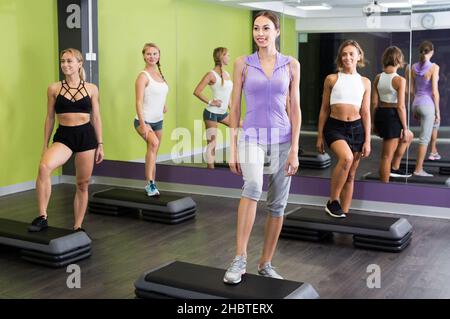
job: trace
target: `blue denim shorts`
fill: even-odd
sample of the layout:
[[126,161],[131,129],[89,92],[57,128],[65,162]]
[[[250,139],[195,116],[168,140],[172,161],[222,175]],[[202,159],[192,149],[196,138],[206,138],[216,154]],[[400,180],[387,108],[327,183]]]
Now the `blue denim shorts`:
[[228,116],[228,113],[220,114],[213,113],[209,111],[206,109],[205,108],[203,114],[203,118],[206,122],[206,120],[210,121],[221,122]]
[[[162,130],[163,126],[163,120],[153,123],[145,122],[146,124],[150,126],[153,131],[157,131]],[[136,119],[134,119],[134,126],[136,129],[139,125],[139,121]]]

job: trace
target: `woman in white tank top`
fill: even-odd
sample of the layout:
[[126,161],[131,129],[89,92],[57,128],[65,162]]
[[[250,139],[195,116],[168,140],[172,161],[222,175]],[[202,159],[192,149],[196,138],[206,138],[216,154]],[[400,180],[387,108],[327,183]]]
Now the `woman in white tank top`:
[[[233,86],[230,76],[222,67],[224,65],[228,65],[229,58],[229,54],[227,49],[223,47],[214,48],[213,56],[215,67],[210,71],[205,74],[195,89],[193,94],[207,105],[203,113],[203,117],[205,124],[207,140],[206,157],[208,168],[214,168],[216,142],[217,124],[219,122],[229,127],[229,116],[227,111],[230,104],[231,93]],[[202,92],[207,85],[210,86],[212,93],[212,99],[209,100]]]
[[136,80],[135,86],[136,96],[136,117],[134,121],[134,125],[138,133],[145,141],[147,145],[145,159],[145,174],[146,182],[145,190],[148,196],[155,196],[159,195],[159,191],[156,186],[155,180],[156,160],[157,154],[162,136],[163,113],[167,112],[166,102],[166,98],[168,91],[168,86],[161,71],[160,64],[160,50],[154,43],[148,43],[144,45],[142,52],[146,65],[144,71],[140,72]]
[[383,72],[375,76],[372,102],[374,113],[374,130],[383,140],[380,164],[380,180],[388,184],[390,176],[395,177],[407,177],[412,176],[404,170],[400,170],[400,163],[404,153],[411,142],[413,137],[412,132],[408,129],[406,117],[405,100],[406,80],[397,74],[397,69],[403,67],[404,61],[404,57],[402,52],[397,46],[390,46],[384,52],[382,58]]
[[338,161],[332,173],[330,198],[326,205],[325,210],[330,216],[340,218],[345,217],[349,210],[352,199],[355,173],[361,158],[369,156],[371,148],[370,143],[370,132],[371,128],[370,113],[370,80],[357,74],[357,67],[364,67],[364,53],[359,44],[353,40],[346,40],[339,48],[336,62],[339,73],[327,75],[324,85],[323,96],[318,125],[317,149],[320,153],[324,153],[324,140],[337,157]]

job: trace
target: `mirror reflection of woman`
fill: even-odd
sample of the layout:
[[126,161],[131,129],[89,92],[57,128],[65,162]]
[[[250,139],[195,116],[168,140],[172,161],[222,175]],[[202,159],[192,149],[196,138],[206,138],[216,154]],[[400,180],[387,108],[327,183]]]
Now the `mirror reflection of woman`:
[[437,134],[440,122],[440,107],[439,109],[440,97],[438,88],[439,74],[439,65],[430,61],[434,53],[434,45],[429,41],[423,41],[418,49],[420,53],[419,58],[420,61],[412,65],[410,73],[411,77],[410,86],[411,92],[413,96],[412,111],[415,117],[419,119],[420,123],[419,144],[416,161],[415,169],[413,175],[418,176],[432,177],[433,175],[426,172],[423,168],[423,163],[425,159],[428,146],[430,142],[432,147],[429,157],[430,160],[439,160],[441,157],[436,148]]
[[376,76],[373,87],[372,104],[374,107],[374,130],[383,140],[380,165],[380,180],[385,183],[389,183],[389,177],[407,177],[412,176],[404,169],[400,169],[400,162],[405,152],[413,138],[412,132],[408,129],[406,115],[405,101],[406,79],[397,74],[397,70],[404,66],[404,56],[400,49],[395,46],[390,46],[384,52],[382,58],[383,72]]
[[148,196],[157,196],[160,194],[155,181],[157,153],[162,139],[163,119],[163,115],[167,110],[166,103],[166,99],[168,91],[168,86],[161,71],[160,60],[160,49],[155,43],[146,43],[142,51],[145,64],[144,70],[139,73],[135,83],[136,109],[137,114],[134,121],[134,126],[139,135],[143,138],[146,143],[145,168],[145,173],[146,185],[144,189]]
[[326,205],[325,210],[331,217],[343,218],[348,214],[352,199],[355,174],[361,158],[369,156],[371,150],[370,135],[371,131],[370,108],[370,95],[371,87],[370,80],[361,76],[357,71],[357,67],[364,67],[365,63],[363,50],[355,40],[347,40],[340,45],[336,61],[338,73],[329,75],[325,78],[321,108],[318,125],[318,134],[316,146],[319,153],[324,153],[324,141],[337,156],[338,161],[332,173],[330,198]]
[[[47,92],[47,113],[44,131],[44,144],[36,184],[36,189],[38,197],[39,216],[33,220],[28,230],[32,232],[40,231],[48,227],[47,214],[47,209],[51,194],[51,173],[66,162],[75,154],[76,183],[76,192],[74,202],[74,230],[83,231],[82,225],[88,204],[88,187],[94,164],[99,164],[104,158],[102,134],[102,126],[100,114],[98,89],[96,85],[85,81],[85,73],[83,67],[83,57],[78,49],[69,48],[62,51],[60,55],[60,64],[64,79],[49,86]],[[55,114],[59,124],[54,136],[52,145],[48,146],[54,126]]]
[[[234,83],[230,116],[231,129],[230,168],[233,173],[243,176],[244,184],[237,215],[236,244],[235,257],[227,270],[223,279],[226,284],[238,284],[247,267],[247,248],[256,215],[257,203],[262,194],[264,167],[264,161],[270,162],[270,166],[266,172],[269,176],[267,200],[267,214],[264,237],[263,250],[257,266],[258,275],[279,279],[283,279],[271,264],[283,223],[283,217],[289,193],[291,178],[298,171],[298,148],[301,120],[299,96],[300,64],[295,58],[280,54],[276,47],[276,40],[280,33],[279,18],[273,12],[263,11],[256,15],[253,22],[253,39],[259,49],[252,55],[240,57],[235,61],[233,76]],[[238,143],[237,131],[241,112],[241,93],[244,92],[247,106],[243,126],[244,130]]]
[[[216,135],[218,123],[221,123],[229,127],[229,119],[228,110],[233,83],[227,71],[223,69],[223,66],[227,66],[229,61],[229,54],[227,49],[223,47],[214,48],[213,56],[215,67],[210,71],[205,74],[197,86],[194,91],[194,95],[207,105],[203,113],[203,118],[205,125],[207,138],[206,159],[208,168],[214,168],[216,143]],[[210,100],[202,93],[204,89],[208,84],[212,91],[212,99]]]

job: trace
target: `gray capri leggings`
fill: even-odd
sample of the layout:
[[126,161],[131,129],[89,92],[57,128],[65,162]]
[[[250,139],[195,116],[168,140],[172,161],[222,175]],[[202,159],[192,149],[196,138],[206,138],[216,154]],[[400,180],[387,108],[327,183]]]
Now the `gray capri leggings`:
[[[264,145],[252,143],[240,142],[238,148],[238,156],[244,181],[242,196],[257,201],[261,198],[263,183],[263,174],[269,174],[269,179],[267,201],[267,205],[268,213],[275,217],[282,217],[286,208],[290,188],[291,180],[291,176],[285,176],[285,166],[290,148],[291,143]],[[270,161],[270,167],[264,167],[264,162]]]
[[428,145],[431,139],[432,131],[434,129],[438,129],[440,125],[435,123],[435,107],[430,105],[417,105],[413,107],[413,111],[420,119],[420,125],[419,144]]

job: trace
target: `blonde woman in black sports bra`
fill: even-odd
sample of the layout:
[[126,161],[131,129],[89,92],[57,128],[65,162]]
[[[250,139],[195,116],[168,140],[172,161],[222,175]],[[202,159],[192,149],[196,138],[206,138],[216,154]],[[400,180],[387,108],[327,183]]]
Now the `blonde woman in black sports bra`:
[[[96,85],[84,81],[83,58],[78,50],[71,48],[61,51],[60,66],[65,79],[52,84],[48,87],[47,94],[48,101],[44,132],[44,143],[36,185],[38,198],[39,216],[33,220],[29,228],[30,232],[40,231],[48,227],[47,214],[47,208],[51,193],[51,175],[54,170],[60,167],[69,160],[73,153],[75,153],[76,182],[76,192],[74,202],[74,230],[84,231],[81,227],[88,204],[88,185],[93,170],[94,162],[98,165],[104,158],[102,134],[102,127],[99,108],[98,89]],[[55,114],[59,124],[58,128],[53,138],[53,143],[49,146],[49,141],[53,131],[55,120]]]

